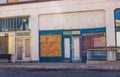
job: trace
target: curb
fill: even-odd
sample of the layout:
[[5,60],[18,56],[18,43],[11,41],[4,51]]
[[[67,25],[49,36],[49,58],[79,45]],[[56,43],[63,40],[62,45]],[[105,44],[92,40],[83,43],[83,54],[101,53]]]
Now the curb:
[[15,66],[11,65],[13,66],[9,65],[7,66],[0,66],[1,69],[22,69],[35,70],[62,70],[75,69],[80,69],[93,70],[120,70],[120,66],[83,66],[85,65],[79,66],[31,66],[17,65],[13,65]]
[[43,70],[62,70],[75,69],[79,69],[92,70],[120,70],[120,65],[89,65],[85,64],[81,65],[48,65],[50,64],[46,65],[38,65],[40,64],[36,65],[14,65],[10,64],[9,66],[9,64],[5,65],[1,64],[3,65],[0,64],[0,69],[27,69],[31,70],[29,69],[36,70],[34,69]]

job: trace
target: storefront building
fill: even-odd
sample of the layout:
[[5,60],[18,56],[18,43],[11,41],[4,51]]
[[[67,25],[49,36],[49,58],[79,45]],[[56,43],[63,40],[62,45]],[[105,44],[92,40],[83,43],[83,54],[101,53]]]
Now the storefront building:
[[[22,4],[12,5],[4,5],[0,7],[0,46],[1,44],[0,50],[0,54],[12,54],[11,58],[12,62],[25,61],[32,62],[70,62],[86,62],[87,60],[87,49],[89,48],[100,47],[119,46],[119,30],[120,10],[119,12],[120,5],[120,1],[112,0],[111,1],[107,0],[92,0],[94,1],[89,0],[83,1],[85,0],[63,0],[61,1],[57,0],[59,1],[38,2]],[[120,56],[118,55],[117,55],[118,58]],[[105,60],[109,60],[109,58]],[[95,59],[98,60],[100,59]],[[119,50],[118,53],[119,54]]]
[[[30,30],[28,22],[29,24],[29,19],[28,21],[29,17],[27,16],[23,16],[19,17],[15,17],[1,18],[0,21],[0,27],[1,25],[0,30],[0,36],[1,34],[0,39],[1,37],[0,41],[1,45],[0,51],[1,51],[0,53],[3,54],[11,54],[15,56],[16,54],[16,61],[22,60],[26,61],[30,61],[26,59],[30,57]],[[12,53],[13,49],[14,45],[15,46],[15,52],[16,50],[15,54],[12,54],[13,52]],[[14,41],[14,44],[13,43]]]

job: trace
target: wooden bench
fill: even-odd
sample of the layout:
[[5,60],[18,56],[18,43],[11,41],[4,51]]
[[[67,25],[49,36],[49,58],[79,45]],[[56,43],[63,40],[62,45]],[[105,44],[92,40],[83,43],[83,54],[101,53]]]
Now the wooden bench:
[[11,62],[11,54],[0,54],[0,62]]

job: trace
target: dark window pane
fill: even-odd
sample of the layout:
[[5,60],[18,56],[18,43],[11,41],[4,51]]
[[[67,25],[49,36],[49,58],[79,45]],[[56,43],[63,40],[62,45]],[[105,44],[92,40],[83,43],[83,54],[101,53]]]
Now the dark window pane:
[[6,24],[5,20],[6,21],[4,17],[3,22],[3,26],[2,30],[4,33],[5,29],[5,22]]
[[20,25],[20,18],[18,16],[16,22],[17,20],[17,31],[19,31]]
[[8,32],[8,18],[6,18],[6,26],[5,31]]
[[23,30],[26,30],[25,25],[26,27],[26,18],[22,18],[23,26]]
[[11,20],[12,19],[8,18],[8,31],[11,31]]
[[11,31],[14,31],[14,23],[13,18],[9,19],[11,20]]
[[12,19],[14,20],[14,31],[16,31],[16,26],[17,28],[16,22],[16,18]]
[[2,19],[0,19],[0,32],[2,32]]
[[12,31],[24,31],[29,30],[29,23],[28,25],[29,21],[28,23],[28,17],[15,17],[13,18],[1,18],[0,21],[0,31],[2,32],[7,31],[5,32]]

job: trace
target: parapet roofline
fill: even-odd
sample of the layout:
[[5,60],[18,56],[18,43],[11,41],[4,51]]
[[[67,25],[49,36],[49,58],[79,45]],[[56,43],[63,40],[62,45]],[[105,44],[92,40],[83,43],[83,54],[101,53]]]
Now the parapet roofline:
[[61,1],[59,0],[37,0],[33,1],[30,1],[18,2],[7,3],[3,3],[3,5],[1,2],[0,6],[4,6],[15,5],[24,4],[33,3],[42,2],[55,1]]

